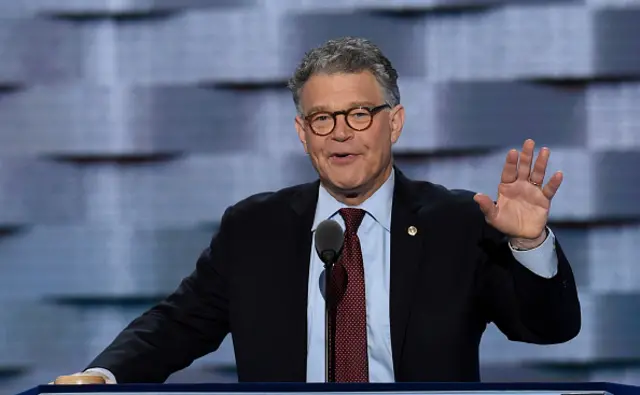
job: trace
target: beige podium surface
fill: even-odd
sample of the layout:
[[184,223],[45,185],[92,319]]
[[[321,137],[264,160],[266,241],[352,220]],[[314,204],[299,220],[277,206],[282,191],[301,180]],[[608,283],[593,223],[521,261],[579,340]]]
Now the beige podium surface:
[[106,382],[105,377],[98,375],[68,375],[66,376],[59,376],[54,382],[54,384],[59,385],[71,385],[94,384],[105,384]]

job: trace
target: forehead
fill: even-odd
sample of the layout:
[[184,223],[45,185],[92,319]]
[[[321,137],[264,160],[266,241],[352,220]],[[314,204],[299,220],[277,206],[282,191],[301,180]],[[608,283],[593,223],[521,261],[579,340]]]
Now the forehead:
[[379,85],[372,73],[366,71],[358,73],[347,73],[317,74],[312,76],[305,84],[301,92],[300,98],[303,110],[307,113],[323,110],[332,111],[348,108],[354,104],[375,106],[383,103],[383,96]]

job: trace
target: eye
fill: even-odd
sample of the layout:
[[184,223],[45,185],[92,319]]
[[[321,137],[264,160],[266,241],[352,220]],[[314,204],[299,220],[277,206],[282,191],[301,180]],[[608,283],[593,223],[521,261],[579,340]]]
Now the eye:
[[352,116],[356,118],[362,117],[366,117],[370,115],[369,114],[367,111],[363,110],[357,110],[353,112],[352,111]]
[[333,120],[331,116],[331,114],[325,113],[316,113],[318,114],[311,115],[310,122],[316,124],[328,124],[332,122],[333,122]]

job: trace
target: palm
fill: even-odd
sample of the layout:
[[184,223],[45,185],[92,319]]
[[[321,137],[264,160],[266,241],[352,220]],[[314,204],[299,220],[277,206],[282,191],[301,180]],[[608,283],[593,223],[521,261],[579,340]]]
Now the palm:
[[557,191],[562,180],[562,174],[558,172],[552,176],[546,186],[542,187],[550,151],[546,147],[542,149],[532,169],[533,153],[535,142],[527,139],[520,154],[515,149],[509,152],[503,171],[501,181],[498,187],[498,196],[495,203],[486,195],[478,194],[475,199],[484,213],[488,223],[498,230],[512,238],[535,239],[543,233],[547,223],[551,200]]

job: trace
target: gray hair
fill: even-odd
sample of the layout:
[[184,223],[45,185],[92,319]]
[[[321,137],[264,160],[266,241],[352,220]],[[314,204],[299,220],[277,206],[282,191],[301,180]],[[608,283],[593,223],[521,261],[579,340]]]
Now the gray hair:
[[311,76],[320,73],[330,74],[335,73],[356,73],[364,71],[368,71],[373,74],[381,87],[385,102],[393,108],[400,103],[400,94],[397,82],[398,75],[388,58],[384,56],[380,49],[367,39],[354,37],[344,37],[338,39],[330,40],[306,53],[301,62],[288,83],[288,87],[292,92],[295,105],[298,113],[302,114],[300,103],[300,91]]

